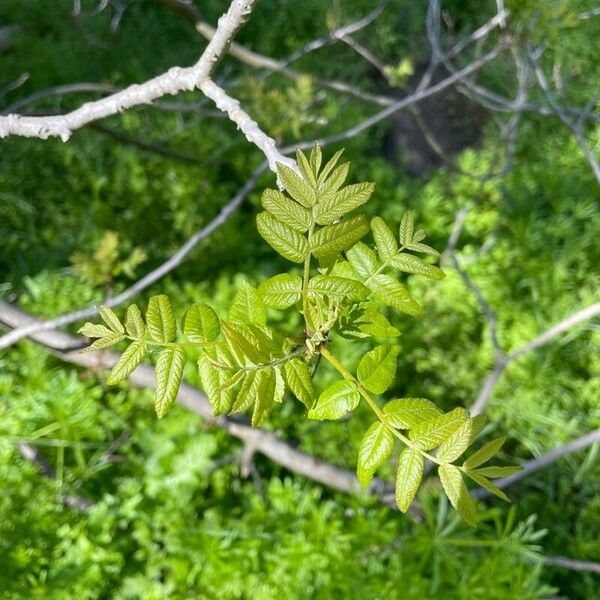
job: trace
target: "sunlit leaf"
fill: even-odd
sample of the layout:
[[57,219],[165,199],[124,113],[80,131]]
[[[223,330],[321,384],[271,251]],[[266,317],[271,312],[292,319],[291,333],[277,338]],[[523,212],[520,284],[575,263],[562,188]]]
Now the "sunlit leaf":
[[375,254],[365,243],[360,242],[356,244],[346,252],[346,256],[356,271],[359,276],[365,279],[374,274],[379,267],[379,263]]
[[469,494],[460,472],[458,468],[453,465],[443,464],[438,467],[438,471],[441,483],[446,494],[451,503],[464,520],[472,526],[476,526],[477,522],[477,516],[475,503]]
[[153,340],[158,342],[165,343],[174,341],[176,334],[176,324],[170,300],[166,295],[158,295],[150,298],[146,314],[146,321],[149,333]]
[[444,441],[440,446],[435,456],[441,461],[446,462],[452,462],[463,454],[470,444],[473,424],[471,419],[469,418]]
[[288,225],[295,230],[301,233],[308,231],[311,221],[311,216],[309,210],[289,198],[279,191],[271,189],[266,189],[262,195],[262,204],[264,208],[278,220]]
[[463,466],[468,469],[473,469],[485,463],[495,456],[505,442],[506,438],[507,437],[503,436],[489,442],[483,446],[464,461]]
[[374,188],[374,184],[370,183],[362,183],[358,184],[350,185],[335,193],[330,193],[318,202],[314,210],[315,219],[318,224],[327,225],[332,223],[347,213],[355,209],[369,200]]
[[216,339],[220,331],[220,324],[218,316],[212,308],[206,304],[195,303],[189,308],[185,316],[183,329],[185,337],[190,341],[196,343],[207,343]]
[[285,188],[292,198],[304,206],[308,208],[314,205],[316,201],[315,191],[311,187],[302,177],[289,167],[281,163],[277,163],[277,173]]
[[274,369],[264,369],[259,372],[259,380],[257,393],[252,416],[252,426],[256,427],[260,426],[270,411],[274,402],[274,397],[276,389],[276,379]]
[[381,394],[387,390],[392,384],[395,376],[399,349],[397,346],[384,346],[382,345],[375,348],[364,355],[358,366],[357,375],[359,380],[367,390],[377,394]]
[[345,221],[324,227],[315,233],[312,240],[311,247],[311,252],[318,258],[327,258],[332,256],[336,256],[340,252],[348,249],[361,239],[368,231],[368,225],[364,216],[361,215]]
[[301,299],[302,279],[300,276],[284,273],[275,276],[267,280],[260,285],[258,291],[262,298],[264,304],[272,308],[283,309],[290,307]]
[[126,315],[125,327],[129,335],[135,338],[141,338],[145,335],[146,327],[139,308],[136,304],[133,304],[128,307]]
[[285,258],[293,262],[302,263],[308,250],[308,246],[306,238],[296,230],[276,219],[269,212],[263,212],[258,214],[256,219],[258,232],[269,244],[275,250]]
[[424,468],[424,458],[419,452],[410,448],[404,448],[400,454],[399,459],[395,487],[396,504],[401,512],[406,513],[415,497],[422,479]]
[[101,317],[111,330],[117,333],[121,334],[125,334],[125,329],[116,315],[111,309],[105,306],[99,307],[99,312]]
[[371,221],[371,227],[379,255],[382,261],[388,259],[398,251],[398,244],[392,232],[385,222],[379,217],[374,217]]
[[294,358],[284,363],[284,373],[287,384],[296,398],[305,405],[307,409],[312,408],[315,399],[315,395],[308,365],[302,359]]
[[113,367],[107,380],[110,385],[115,384],[122,380],[126,379],[135,369],[145,357],[147,353],[147,347],[145,343],[141,341],[134,341],[122,354],[118,361]]
[[456,408],[449,412],[420,423],[414,426],[409,432],[409,436],[420,449],[427,450],[433,449],[445,441],[468,420],[469,416],[467,411],[462,408]]
[[230,320],[245,323],[252,323],[262,325],[266,324],[266,310],[261,297],[255,288],[245,282],[236,293],[232,302],[229,313]]
[[421,423],[429,422],[443,414],[430,400],[419,398],[402,398],[392,400],[385,405],[383,409],[386,416],[386,421],[392,426],[399,429],[410,429]]
[[107,336],[114,336],[115,332],[103,325],[99,324],[95,324],[88,322],[84,324],[84,326],[79,329],[78,333],[87,337],[92,338],[101,338]]
[[405,212],[401,220],[399,231],[399,238],[400,244],[405,246],[413,241],[414,221],[415,220],[413,211],[410,210]]
[[316,403],[308,414],[309,418],[320,420],[331,420],[338,419],[356,408],[360,400],[360,396],[354,384],[346,380],[342,380],[335,383],[324,390],[320,395]]
[[155,409],[158,418],[162,418],[175,400],[179,390],[183,374],[183,370],[185,363],[185,354],[182,348],[167,348],[161,351],[158,355],[155,368],[156,384]]
[[371,425],[365,434],[358,449],[357,476],[360,484],[363,489],[368,488],[374,473],[390,455],[392,451],[394,438],[392,433],[388,430],[386,426],[379,421]]
[[368,286],[373,292],[375,299],[382,304],[395,308],[400,311],[415,316],[421,314],[422,310],[421,306],[414,300],[404,285],[390,276],[385,274],[377,274],[369,279]]
[[422,275],[431,279],[438,280],[445,278],[445,273],[438,267],[425,262],[419,258],[409,254],[401,253],[394,256],[390,259],[390,264],[395,268],[403,272]]
[[336,298],[346,298],[352,300],[362,300],[369,294],[368,289],[358,281],[329,275],[316,275],[309,280],[308,289],[309,296],[326,296]]

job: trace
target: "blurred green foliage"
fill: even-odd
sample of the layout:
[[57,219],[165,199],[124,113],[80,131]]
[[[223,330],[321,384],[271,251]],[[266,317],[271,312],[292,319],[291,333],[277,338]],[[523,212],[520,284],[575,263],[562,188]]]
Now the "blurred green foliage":
[[[343,496],[286,472],[264,458],[256,457],[257,481],[240,477],[238,443],[179,407],[160,423],[153,416],[150,393],[123,386],[107,390],[102,378],[67,366],[27,341],[0,355],[0,596],[7,599],[126,598],[391,598],[496,599],[559,597],[597,599],[598,577],[543,566],[540,556],[556,554],[600,562],[600,466],[596,448],[567,457],[510,488],[513,508],[489,500],[481,529],[471,532],[452,515],[432,482],[420,495],[425,520],[416,524],[367,498]],[[103,300],[104,291],[74,273],[69,259],[76,251],[92,256],[105,231],[114,231],[127,246],[121,257],[140,246],[149,258],[135,270],[139,275],[157,266],[194,232],[212,219],[262,158],[225,119],[145,108],[108,119],[107,125],[129,136],[191,154],[198,163],[184,163],[120,143],[91,128],[79,131],[69,143],[3,139],[0,154],[0,295],[43,317]],[[377,181],[372,210],[395,222],[408,207],[416,210],[435,247],[444,248],[458,208],[470,207],[459,245],[461,261],[498,315],[500,342],[509,352],[570,313],[598,299],[600,288],[600,206],[597,184],[575,141],[556,119],[524,115],[511,171],[479,188],[478,181],[441,169],[418,181],[381,157],[384,124],[347,144],[357,180]],[[4,0],[0,5],[0,23],[18,26],[14,48],[3,54],[0,88],[27,72],[29,81],[0,100],[3,106],[44,87],[77,81],[95,81],[120,86],[155,75],[175,64],[192,64],[202,45],[192,26],[152,2],[129,5],[116,32],[110,32],[111,12],[74,20],[71,2]],[[505,458],[526,460],[600,425],[600,334],[597,321],[587,323],[509,366],[496,388],[489,410],[488,439],[506,433]],[[402,349],[394,394],[431,397],[444,409],[470,405],[493,359],[488,328],[475,299],[448,264],[448,277],[434,285],[411,282],[427,311],[418,320],[395,317]],[[195,250],[188,261],[139,299],[161,291],[172,296],[177,311],[194,301],[208,301],[223,313],[243,278],[258,284],[281,268],[253,228],[259,197],[255,192],[228,223]],[[287,143],[343,130],[372,112],[372,108],[308,85],[299,86],[275,75],[253,86],[254,73],[227,58],[219,69],[272,135]],[[598,18],[574,22],[571,14],[591,9],[593,2],[535,2],[511,4],[521,22],[539,13],[538,33],[548,45],[548,60],[558,62],[573,103],[585,104],[598,89],[593,40],[600,37]],[[371,0],[333,2],[263,0],[238,40],[263,53],[281,58],[326,32],[338,8],[343,24],[372,10]],[[343,424],[306,421],[298,404],[286,403],[266,426],[303,450],[352,469],[368,413],[360,411]],[[425,4],[394,0],[382,18],[357,37],[392,67],[408,56],[416,67],[427,46],[423,28]],[[340,43],[303,58],[297,67],[323,77],[337,77],[359,87],[380,84],[371,69]],[[454,0],[444,4],[457,32],[469,32],[495,10],[496,2],[477,3]],[[462,169],[483,173],[494,164],[498,135],[490,124],[477,148],[464,151],[458,159]],[[56,477],[46,478],[17,451],[23,440],[36,446]],[[36,109],[67,110],[90,96],[78,94],[37,102]],[[95,501],[89,513],[80,514],[61,502],[63,494],[81,495]],[[485,82],[501,90],[508,72],[501,62],[483,75]],[[223,2],[201,3],[206,18],[215,23]],[[352,367],[361,359],[341,345],[335,351]],[[126,277],[112,281],[114,294],[127,285]],[[274,113],[259,114],[266,97]],[[324,382],[332,376],[325,368],[317,374]],[[257,190],[273,184],[265,174]],[[197,103],[196,93],[182,98]]]

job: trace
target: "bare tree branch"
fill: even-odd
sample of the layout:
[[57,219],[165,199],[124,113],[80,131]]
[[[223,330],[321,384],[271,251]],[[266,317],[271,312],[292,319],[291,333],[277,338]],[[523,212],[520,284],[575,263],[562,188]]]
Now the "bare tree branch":
[[600,563],[596,562],[571,559],[566,557],[558,556],[550,556],[543,559],[544,563],[548,565],[575,571],[595,573],[600,575]]
[[491,397],[496,383],[508,364],[517,359],[526,353],[542,347],[563,333],[588,320],[600,315],[600,301],[574,313],[558,323],[554,325],[534,339],[524,344],[509,354],[497,357],[494,367],[486,377],[476,400],[470,409],[472,415],[481,414],[485,409]]
[[[76,82],[68,84],[59,85],[37,91],[27,96],[17,100],[0,111],[0,115],[7,115],[39,101],[53,97],[58,97],[71,94],[88,93],[111,94],[123,91],[123,89],[109,84],[96,83],[90,82]],[[181,112],[199,112],[208,116],[216,116],[221,114],[216,111],[212,112],[205,110],[205,101],[192,103],[188,102],[164,101],[156,100],[149,107],[166,111]]]
[[0,117],[0,138],[15,135],[45,139],[51,136],[59,137],[66,142],[74,131],[91,122],[117,113],[137,105],[147,104],[167,94],[173,95],[184,90],[193,90],[209,77],[218,62],[227,50],[235,34],[246,21],[257,0],[233,0],[227,12],[220,18],[218,27],[207,47],[195,65],[187,68],[174,67],[165,73],[143,83],[130,86],[124,90],[99,100],[87,103],[70,113],[63,115],[43,117],[30,117],[13,114]]
[[565,110],[558,102],[550,90],[547,80],[539,63],[537,54],[530,49],[528,55],[534,69],[534,72],[539,85],[553,111],[560,119],[566,127],[570,130],[577,141],[597,180],[600,184],[600,164],[589,146],[581,127],[581,118],[576,122],[571,120]]
[[[244,134],[248,141],[256,145],[263,153],[267,159],[270,168],[273,172],[277,173],[277,163],[282,163],[297,171],[297,166],[294,161],[281,154],[277,148],[275,140],[264,133],[257,124],[242,108],[239,101],[231,97],[220,87],[210,79],[206,79],[199,86],[202,92],[213,101],[219,109],[227,114],[230,120],[234,122]],[[283,184],[279,182],[281,188],[283,189]]]
[[[224,224],[237,209],[254,187],[258,179],[266,171],[266,163],[262,163],[254,172],[248,180],[237,193],[221,210],[217,216],[207,225],[199,230],[170,258],[160,266],[143,277],[118,295],[104,299],[104,305],[114,307],[127,301],[163,277],[181,264],[187,255],[203,240]],[[0,349],[6,348],[20,340],[35,333],[47,331],[73,323],[77,321],[95,316],[98,312],[98,305],[85,308],[67,313],[53,319],[39,322],[33,320],[22,327],[17,327],[0,338]]]
[[[262,55],[234,42],[229,49],[229,53],[243,63],[253,68],[261,69],[280,74],[294,81],[299,80],[307,75],[292,69],[286,65],[293,61],[288,59],[280,60]],[[353,86],[341,81],[313,78],[317,85],[342,93],[347,94],[358,99],[384,106],[391,104],[395,98],[382,95],[363,92]],[[154,0],[182,14],[193,23],[197,31],[207,40],[211,40],[215,34],[214,27],[202,19],[201,14],[194,5],[181,2],[180,0]],[[370,23],[368,15],[358,23]],[[380,14],[376,9],[375,18]],[[352,25],[346,26],[352,29]],[[316,47],[322,47],[318,43]]]
[[[478,70],[486,64],[496,58],[503,48],[505,44],[499,44],[489,52],[462,69],[435,84],[416,91],[356,125],[338,134],[316,140],[321,146],[334,144],[355,137],[361,133],[388,118],[395,113],[440,92]],[[311,148],[314,141],[305,141],[296,145],[301,149]],[[283,154],[291,151],[291,147],[287,147],[282,150]]]

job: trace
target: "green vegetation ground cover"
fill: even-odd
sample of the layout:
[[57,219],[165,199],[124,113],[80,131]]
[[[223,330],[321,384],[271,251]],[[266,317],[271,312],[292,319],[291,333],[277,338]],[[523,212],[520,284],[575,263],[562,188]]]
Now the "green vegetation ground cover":
[[[432,484],[420,494],[426,520],[417,524],[364,497],[349,497],[312,484],[257,456],[260,484],[241,478],[236,459],[213,471],[213,464],[240,451],[238,443],[177,407],[160,423],[153,418],[151,394],[127,387],[107,388],[102,378],[67,366],[27,341],[0,355],[0,437],[0,589],[5,598],[155,598],[394,597],[398,589],[413,598],[539,598],[557,593],[572,598],[595,598],[598,577],[543,567],[537,557],[555,554],[600,561],[600,472],[595,449],[566,458],[509,489],[514,506],[486,501],[480,528],[473,532],[460,523]],[[137,274],[153,268],[218,212],[262,158],[224,120],[192,115],[180,117],[147,109],[112,118],[106,124],[138,138],[146,136],[197,156],[196,166],[145,153],[86,129],[68,143],[3,140],[0,158],[0,283],[3,295],[35,314],[51,316],[104,298],[105,285],[90,285],[69,260],[75,251],[93,253],[107,231],[118,232],[123,257],[139,246],[148,255]],[[346,146],[357,179],[378,182],[370,210],[396,223],[407,208],[416,210],[435,247],[444,248],[458,207],[471,207],[460,243],[461,258],[498,316],[500,341],[506,350],[514,349],[575,309],[596,300],[600,286],[598,232],[600,218],[597,185],[575,143],[557,122],[527,115],[521,129],[512,170],[502,179],[489,181],[478,196],[478,183],[440,168],[424,181],[413,179],[380,157],[384,126]],[[28,71],[32,78],[13,98],[46,86],[80,80],[125,84],[194,60],[201,46],[193,28],[150,3],[132,4],[114,37],[104,16],[84,22],[86,36],[65,17],[72,5],[64,1],[50,14],[44,2],[6,2],[0,10],[4,21],[27,24],[13,50],[2,57],[7,82]],[[490,403],[486,437],[509,436],[502,455],[506,460],[525,459],[600,426],[600,333],[593,322],[509,366]],[[441,282],[409,282],[427,310],[418,320],[392,316],[402,335],[395,393],[429,397],[446,410],[471,403],[494,357],[478,304],[449,265]],[[139,299],[164,291],[175,300],[175,311],[202,300],[223,314],[243,279],[257,285],[282,267],[254,230],[261,197],[256,191],[226,225],[195,251],[189,261]],[[306,421],[300,406],[287,403],[265,425],[305,451],[352,469],[369,414],[364,409],[343,424]],[[288,82],[272,76],[267,89],[299,99],[301,122],[285,130],[278,115],[261,123],[286,143],[342,129],[368,114],[369,108],[314,89],[307,99]],[[257,50],[280,57],[327,30],[325,3],[306,2],[291,35],[273,26],[263,36],[261,23],[286,22],[299,3],[263,2],[240,39]],[[412,7],[410,19],[394,18],[373,27],[374,50],[391,57],[423,50],[423,12]],[[586,101],[594,92],[588,49],[596,24],[560,30],[559,51],[578,68],[572,87]],[[483,173],[493,164],[497,136],[490,124],[479,146],[461,153],[460,166]],[[19,440],[35,440],[58,477],[46,480],[15,449]],[[300,63],[309,71],[338,76],[344,49],[333,47]],[[255,76],[228,60],[223,68],[252,106],[264,100],[246,77]],[[96,502],[89,514],[81,515],[59,502],[64,492],[85,495]],[[129,432],[116,461],[103,461],[103,451],[124,431]],[[342,12],[347,21],[369,10],[371,2],[356,2]],[[360,348],[351,356],[342,344],[336,350],[348,365],[358,365]],[[77,96],[39,106],[69,108],[83,99]],[[115,293],[132,280],[122,273],[110,283]],[[223,7],[212,1],[206,14],[214,19]],[[347,78],[361,81],[356,61]],[[274,185],[265,174],[256,190]],[[325,125],[304,117],[325,114]],[[94,35],[109,48],[88,41]],[[475,17],[463,10],[465,24]],[[139,36],[140,18],[147,33]]]

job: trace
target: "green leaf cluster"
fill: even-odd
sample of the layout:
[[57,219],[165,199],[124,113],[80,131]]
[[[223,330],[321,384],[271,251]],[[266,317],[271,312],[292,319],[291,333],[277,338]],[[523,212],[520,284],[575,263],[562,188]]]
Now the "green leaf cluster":
[[[507,498],[490,480],[513,471],[505,467],[480,467],[501,448],[497,441],[486,445],[460,466],[454,464],[472,444],[484,425],[481,417],[472,418],[460,407],[443,414],[431,401],[419,398],[393,399],[381,408],[375,396],[385,394],[394,384],[400,347],[391,341],[401,333],[387,318],[388,309],[415,316],[423,310],[397,275],[404,272],[438,281],[445,276],[441,269],[414,254],[439,255],[424,242],[425,232],[415,228],[415,216],[410,210],[403,215],[396,234],[378,215],[369,224],[364,216],[347,216],[370,199],[374,186],[370,182],[345,185],[350,163],[339,164],[341,150],[323,165],[321,149],[315,145],[309,156],[296,152],[298,171],[280,163],[277,171],[287,193],[267,188],[261,197],[264,210],[257,217],[257,229],[270,246],[290,262],[302,264],[302,275],[294,271],[275,275],[256,288],[247,283],[240,286],[230,304],[227,317],[221,319],[209,305],[198,303],[189,307],[179,328],[167,295],[151,297],[144,318],[135,304],[128,308],[124,325],[110,308],[99,309],[104,324],[85,324],[80,333],[96,339],[88,350],[103,349],[125,340],[129,344],[110,373],[109,384],[126,379],[153,348],[156,365],[156,414],[162,418],[177,397],[189,351],[195,351],[200,384],[209,399],[215,415],[250,412],[252,426],[261,426],[274,406],[283,402],[287,390],[304,405],[311,420],[337,420],[351,414],[363,400],[378,418],[366,431],[358,451],[357,477],[361,485],[367,489],[377,469],[391,456],[395,443],[400,442],[396,482],[396,502],[401,511],[408,511],[423,478],[427,461],[437,465],[441,485],[450,502],[469,524],[476,524],[475,506],[462,479],[464,475],[502,498]],[[375,339],[375,345],[363,355],[353,375],[328,348],[329,340],[337,334],[348,339]],[[303,319],[303,330],[288,338],[269,323],[270,311],[294,308]],[[320,391],[314,389],[312,374],[322,358],[339,374],[339,379]],[[373,245],[360,241],[371,231]]]

